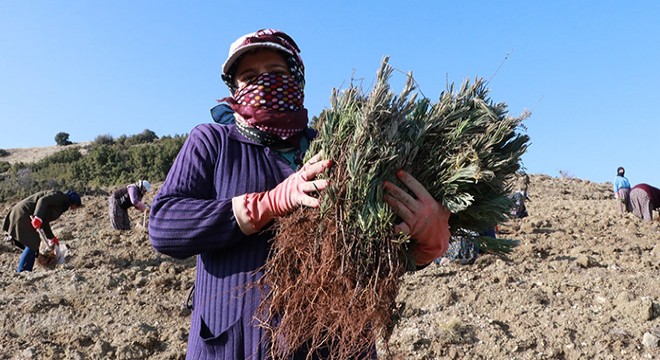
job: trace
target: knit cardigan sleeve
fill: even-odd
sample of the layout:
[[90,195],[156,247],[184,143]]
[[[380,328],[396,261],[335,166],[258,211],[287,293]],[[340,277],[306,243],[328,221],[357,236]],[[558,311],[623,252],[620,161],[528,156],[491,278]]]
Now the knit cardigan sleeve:
[[193,129],[176,158],[163,186],[153,200],[149,221],[149,232],[151,243],[157,251],[176,258],[184,258],[205,252],[221,250],[244,238],[233,215],[231,198],[218,198],[214,185],[216,180],[216,173],[223,170],[216,169],[216,164],[222,144],[226,139],[221,131],[210,126],[200,125]]

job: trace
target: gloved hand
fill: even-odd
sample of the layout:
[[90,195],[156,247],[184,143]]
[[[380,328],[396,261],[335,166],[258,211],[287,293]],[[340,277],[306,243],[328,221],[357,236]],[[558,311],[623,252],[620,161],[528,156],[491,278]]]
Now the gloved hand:
[[53,238],[48,240],[49,249],[52,250],[56,247],[54,246],[59,246],[59,241],[56,236],[53,236]]
[[451,213],[447,210],[430,195],[423,185],[407,172],[399,170],[396,175],[413,193],[414,197],[387,180],[384,184],[384,200],[403,221],[393,227],[395,231],[409,235],[418,242],[413,252],[417,265],[425,265],[442,256],[448,249],[450,235],[448,221]]
[[135,208],[139,210],[140,211],[144,211],[146,207],[144,203],[140,202],[138,202],[135,206]]
[[320,200],[307,194],[327,188],[328,180],[314,180],[318,174],[322,172],[331,165],[332,160],[320,160],[320,153],[310,159],[300,170],[292,174],[273,189],[265,192],[247,194],[233,198],[232,203],[235,217],[242,231],[247,235],[254,233],[261,229],[275,217],[283,216],[301,206],[316,207],[320,205]]
[[42,219],[36,216],[32,216],[32,218],[31,223],[34,229],[38,230],[41,228],[42,224]]

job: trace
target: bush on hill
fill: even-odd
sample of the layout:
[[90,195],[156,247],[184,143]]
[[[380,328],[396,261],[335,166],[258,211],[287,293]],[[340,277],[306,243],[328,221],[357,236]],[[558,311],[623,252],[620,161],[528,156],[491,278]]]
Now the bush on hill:
[[123,142],[116,141],[112,144],[105,144],[105,136],[100,136],[88,147],[85,154],[78,148],[67,148],[32,164],[21,163],[0,165],[0,170],[4,169],[4,175],[0,180],[0,201],[23,198],[35,192],[50,189],[64,190],[73,189],[83,194],[94,194],[103,193],[112,188],[125,185],[140,179],[148,179],[153,182],[163,181],[187,136],[181,135],[170,136],[159,139],[151,130],[145,130],[142,134],[131,136],[122,135]]
[[71,145],[72,143],[69,139],[69,134],[65,132],[60,132],[56,134],[55,139],[57,145],[60,146],[64,146]]
[[115,142],[114,138],[109,134],[101,134],[103,135],[99,135],[94,139],[93,144],[96,145],[113,145]]

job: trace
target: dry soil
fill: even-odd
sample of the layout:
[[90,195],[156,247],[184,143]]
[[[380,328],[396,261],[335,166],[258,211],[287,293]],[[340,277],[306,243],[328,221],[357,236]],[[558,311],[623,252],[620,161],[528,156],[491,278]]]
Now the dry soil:
[[[643,223],[630,214],[617,214],[609,183],[594,183],[578,179],[531,175],[529,217],[500,224],[498,236],[520,240],[520,246],[509,256],[482,254],[473,265],[434,265],[404,276],[396,305],[399,315],[389,345],[392,359],[660,359],[660,218],[653,223]],[[183,306],[194,279],[195,259],[177,260],[157,253],[150,245],[142,214],[131,208],[133,229],[124,233],[110,228],[105,196],[85,197],[83,210],[66,212],[53,226],[55,234],[70,248],[69,260],[51,271],[36,267],[34,272],[15,273],[21,250],[0,240],[0,307],[0,359],[184,359],[191,312]],[[0,204],[0,214],[5,215],[12,203]]]

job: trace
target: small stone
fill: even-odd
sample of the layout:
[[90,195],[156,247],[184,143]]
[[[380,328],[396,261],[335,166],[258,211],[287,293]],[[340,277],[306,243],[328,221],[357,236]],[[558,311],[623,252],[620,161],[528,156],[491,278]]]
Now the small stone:
[[576,261],[577,265],[578,265],[583,268],[589,268],[597,266],[599,266],[598,262],[592,257],[591,256],[583,255],[584,254],[577,256]]
[[31,347],[25,348],[22,352],[22,354],[23,358],[28,359],[34,359],[36,355],[36,350],[34,346],[29,346]]
[[642,343],[644,346],[650,349],[654,349],[658,347],[660,344],[660,338],[649,332],[645,332],[643,336]]

